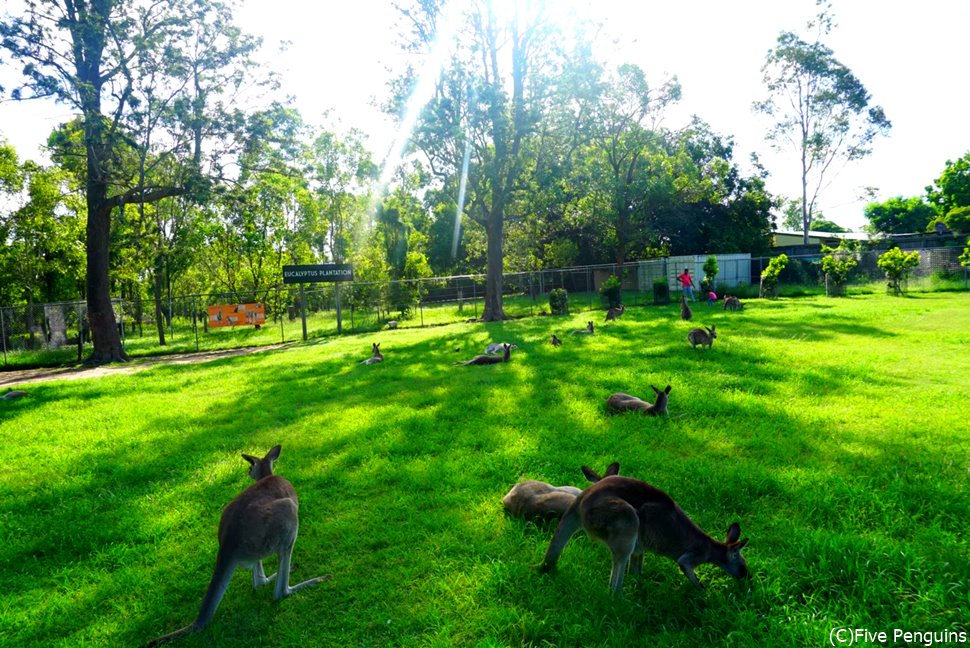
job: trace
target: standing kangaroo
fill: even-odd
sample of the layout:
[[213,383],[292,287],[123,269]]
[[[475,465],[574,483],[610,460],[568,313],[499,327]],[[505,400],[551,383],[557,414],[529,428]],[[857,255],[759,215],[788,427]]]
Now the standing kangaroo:
[[562,345],[562,342],[560,338],[559,338],[554,334],[552,334],[551,339],[551,343],[554,347],[558,347]]
[[455,363],[455,365],[465,366],[472,365],[485,365],[496,364],[504,362],[508,362],[510,358],[512,345],[508,344],[504,344],[504,353],[502,357],[494,355],[478,355],[468,361]]
[[716,325],[706,329],[702,328],[695,328],[688,333],[687,338],[693,349],[699,344],[704,350],[705,346],[710,350],[712,348],[713,340],[717,338],[716,329]]
[[372,343],[372,357],[368,358],[359,364],[363,364],[368,365],[381,362],[385,359],[379,348],[381,343]]
[[612,307],[608,309],[605,321],[615,321],[619,317],[625,312],[625,305],[621,305],[618,307]]
[[669,495],[657,488],[639,480],[618,476],[607,476],[581,493],[562,517],[539,569],[542,573],[554,569],[567,542],[581,526],[589,537],[606,545],[612,554],[610,585],[612,594],[622,598],[622,585],[626,568],[637,574],[642,572],[643,551],[649,551],[675,560],[684,574],[698,589],[704,589],[693,570],[700,564],[713,563],[737,579],[748,577],[746,561],[740,552],[749,540],[740,540],[740,525],[734,522],[728,529],[725,542],[716,541],[698,527]]
[[[215,569],[196,619],[188,626],[153,640],[146,645],[151,647],[203,629],[212,619],[229,585],[232,575],[238,567],[251,569],[254,590],[275,580],[274,599],[279,600],[306,587],[330,579],[329,575],[314,578],[293,586],[289,586],[290,561],[299,526],[297,496],[290,482],[272,473],[273,463],[280,456],[281,446],[276,444],[262,459],[244,454],[243,458],[251,464],[249,476],[257,481],[231,501],[223,510],[218,532],[219,546]],[[274,554],[279,556],[278,573],[266,577],[261,560]]]
[[613,393],[607,400],[607,408],[612,411],[617,412],[636,410],[648,415],[657,416],[668,413],[667,410],[671,386],[667,385],[663,391],[652,385],[651,388],[655,392],[657,397],[655,402],[651,404],[637,397],[622,393]]
[[681,318],[685,321],[690,321],[692,318],[692,312],[686,301],[686,296],[682,294],[681,311]]

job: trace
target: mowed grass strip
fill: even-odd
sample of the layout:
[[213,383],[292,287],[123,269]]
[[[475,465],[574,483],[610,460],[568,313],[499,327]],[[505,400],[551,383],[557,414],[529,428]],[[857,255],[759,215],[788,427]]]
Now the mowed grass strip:
[[[276,471],[294,483],[302,505],[292,582],[329,572],[334,579],[274,604],[270,587],[252,592],[247,572],[236,575],[209,629],[180,643],[187,646],[715,645],[823,645],[834,627],[968,632],[970,600],[968,368],[970,294],[930,293],[904,298],[871,295],[837,299],[750,300],[741,314],[697,303],[693,323],[679,321],[679,307],[635,307],[607,326],[597,313],[595,336],[572,336],[593,314],[381,332],[188,366],[162,366],[131,375],[28,386],[29,398],[0,403],[0,590],[0,644],[7,646],[135,646],[193,620],[214,566],[221,507],[250,484],[240,452],[261,455],[278,442],[284,447]],[[745,552],[754,576],[750,592],[711,565],[697,570],[708,590],[698,593],[669,559],[647,556],[642,577],[627,577],[622,601],[608,596],[609,552],[579,534],[569,543],[554,575],[535,572],[554,530],[505,518],[500,497],[520,478],[583,486],[581,463],[600,470],[616,459],[622,472],[665,489],[708,532],[719,539],[735,519],[751,542]],[[652,398],[649,385],[672,386],[669,418],[605,414],[604,399],[615,390]],[[454,367],[498,340],[517,343],[510,364]],[[712,351],[691,350],[685,335],[695,325],[718,326]],[[372,342],[380,342],[386,362],[361,367]],[[547,342],[553,332],[565,341],[557,350]]]

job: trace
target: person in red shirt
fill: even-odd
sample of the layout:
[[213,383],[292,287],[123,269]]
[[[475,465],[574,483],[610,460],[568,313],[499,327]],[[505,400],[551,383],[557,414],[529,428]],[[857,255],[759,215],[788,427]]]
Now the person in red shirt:
[[688,268],[685,268],[684,272],[676,277],[681,282],[683,294],[690,297],[690,301],[694,302],[695,300],[693,292],[694,284],[693,278],[691,276]]

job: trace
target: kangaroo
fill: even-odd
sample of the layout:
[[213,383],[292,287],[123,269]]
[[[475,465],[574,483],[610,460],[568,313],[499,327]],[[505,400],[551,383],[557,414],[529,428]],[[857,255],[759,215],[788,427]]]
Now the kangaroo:
[[625,311],[625,305],[621,305],[618,307],[612,307],[608,309],[605,321],[614,321],[622,315]]
[[[504,352],[505,343],[492,343],[487,346],[485,350],[485,354],[492,355],[502,353]],[[513,350],[518,349],[517,345],[511,343],[507,345]]]
[[725,542],[716,541],[698,527],[669,495],[657,488],[639,480],[618,476],[608,476],[594,484],[580,494],[562,517],[539,569],[543,573],[553,570],[568,541],[581,526],[589,537],[606,545],[612,554],[610,588],[613,595],[621,598],[624,574],[628,564],[635,575],[641,573],[644,550],[675,560],[684,574],[698,589],[704,590],[694,571],[699,564],[713,563],[737,579],[750,577],[741,551],[749,540],[740,540],[740,525],[735,522],[728,529]]
[[692,312],[686,301],[686,296],[682,294],[681,309],[681,318],[685,321],[690,321],[692,318]]
[[381,343],[372,343],[372,350],[373,356],[359,363],[362,364],[368,365],[381,362],[385,359],[379,348]]
[[[213,617],[236,569],[241,567],[251,569],[254,589],[275,581],[274,599],[279,600],[301,589],[331,579],[329,575],[314,578],[293,586],[289,586],[290,561],[299,526],[297,496],[290,482],[272,473],[273,463],[280,456],[281,446],[276,444],[262,459],[244,454],[243,458],[251,464],[249,476],[257,481],[231,501],[223,510],[218,532],[219,546],[215,570],[205,595],[197,618],[188,626],[153,640],[147,645],[151,647],[200,630],[206,627]],[[279,558],[278,573],[267,577],[263,570],[262,559],[276,553]]]
[[551,339],[551,343],[554,347],[558,347],[562,345],[562,342],[560,338],[559,338],[554,334],[552,334]]
[[1,398],[5,400],[13,400],[21,398],[28,396],[28,392],[22,390],[18,390],[8,389],[8,390]]
[[[559,520],[582,490],[571,486],[556,486],[536,480],[525,480],[514,485],[502,500],[506,512],[510,517],[536,521]],[[581,469],[588,480],[594,483],[603,478],[589,467],[584,465]],[[615,462],[606,468],[605,476],[618,474],[619,464]]]
[[493,355],[478,355],[468,361],[455,363],[455,365],[463,366],[474,365],[487,365],[496,364],[504,362],[508,362],[510,358],[512,345],[504,344],[504,355],[500,357]]
[[728,310],[733,311],[743,310],[744,306],[743,305],[736,296],[726,295],[724,299],[724,310]]
[[637,397],[622,393],[615,393],[608,397],[606,404],[608,409],[614,412],[619,412],[635,410],[648,415],[657,416],[669,413],[667,410],[671,386],[667,385],[663,391],[652,385],[651,386],[657,397],[655,402],[651,404]]
[[593,321],[588,321],[586,329],[572,331],[571,334],[594,334],[594,326]]
[[712,349],[713,340],[717,337],[715,325],[705,330],[704,328],[695,328],[688,333],[687,338],[694,350],[699,343],[704,350],[705,345],[708,349]]

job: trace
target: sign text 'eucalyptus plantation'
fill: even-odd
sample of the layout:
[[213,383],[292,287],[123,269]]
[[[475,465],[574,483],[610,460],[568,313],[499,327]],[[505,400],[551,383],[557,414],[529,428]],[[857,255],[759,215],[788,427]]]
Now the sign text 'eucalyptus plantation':
[[283,274],[283,284],[289,284],[353,281],[353,272],[351,264],[317,264],[315,265],[286,265],[282,266]]

